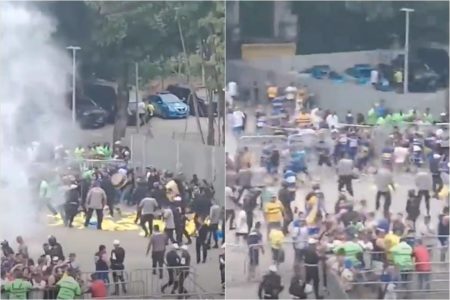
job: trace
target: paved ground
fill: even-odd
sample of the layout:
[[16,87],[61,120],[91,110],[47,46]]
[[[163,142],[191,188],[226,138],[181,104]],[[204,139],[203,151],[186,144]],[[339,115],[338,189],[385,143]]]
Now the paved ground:
[[[158,118],[156,117],[151,120],[151,131],[155,137],[161,137],[172,138],[174,133],[178,136],[183,135],[186,130],[186,140],[196,142],[201,141],[200,135],[197,126],[195,117],[191,116],[186,119],[167,120]],[[82,130],[79,138],[87,142],[104,141],[112,141],[113,125],[108,125],[102,128],[93,130]],[[207,118],[200,118],[200,122],[205,139],[206,139],[208,122]],[[137,130],[135,126],[129,126],[127,129],[127,135],[124,140],[128,143],[130,134],[136,134]],[[140,133],[148,133],[148,124],[140,129]]]
[[[227,265],[232,264],[233,268],[227,267],[227,297],[235,298],[237,297],[249,299],[256,297],[258,282],[248,282],[246,276],[247,255],[246,248],[241,243],[240,247],[233,246],[227,247]],[[319,169],[315,167],[311,166],[313,177],[319,179],[326,199],[326,207],[328,211],[333,211],[336,199],[337,189],[337,177],[334,170],[330,168]],[[414,178],[409,174],[401,174],[395,177],[397,189],[393,194],[391,209],[392,212],[404,212],[406,204],[407,192],[410,188],[414,188],[412,184]],[[353,183],[353,187],[355,192],[355,200],[367,199],[369,211],[373,211],[375,207],[375,196],[376,192],[372,176],[366,176]],[[292,273],[293,252],[291,246],[287,245],[285,249],[286,253],[285,263],[281,264],[280,269],[280,273],[282,276],[283,282],[287,290]],[[307,184],[298,189],[297,198],[293,206],[297,206],[300,210],[304,210],[304,197],[311,187]],[[431,199],[431,216],[436,224],[438,215],[445,204],[441,200]],[[265,273],[271,262],[269,247],[262,258],[259,273]],[[226,151],[234,154],[237,144],[236,139],[230,134],[227,137]],[[248,130],[247,134],[251,134],[252,128],[254,128],[254,119],[251,115],[251,109],[248,112],[249,119]],[[262,220],[262,214],[258,211],[255,216],[256,220]],[[444,285],[448,283],[448,272],[444,277]],[[432,286],[436,289],[442,287],[442,282]],[[286,290],[282,293],[281,297],[290,297]],[[229,241],[233,240],[232,233],[228,232]],[[336,295],[330,294],[327,298],[339,297]],[[425,211],[425,205],[422,203],[422,211]],[[421,222],[423,217],[422,215],[417,222]],[[329,291],[334,290],[330,286]],[[435,257],[434,261],[440,259]]]
[[[125,267],[128,272],[127,277],[130,282],[129,295],[140,296],[146,290],[147,292],[151,291],[154,295],[160,295],[160,286],[167,281],[167,272],[164,272],[164,278],[161,282],[156,276],[152,276],[150,272],[144,270],[151,268],[151,258],[145,256],[148,239],[143,237],[140,233],[140,229],[128,231],[98,231],[95,229],[78,229],[74,228],[70,229],[62,226],[56,226],[42,225],[47,222],[44,215],[39,223],[30,225],[29,231],[21,233],[29,246],[32,257],[37,258],[42,252],[42,245],[46,240],[49,235],[54,235],[63,246],[65,256],[72,252],[77,253],[77,259],[83,272],[89,273],[95,270],[94,259],[94,253],[98,250],[98,246],[102,244],[106,245],[108,253],[112,250],[112,240],[119,239],[126,252]],[[191,292],[197,291],[198,292],[214,294],[214,298],[220,298],[219,294],[221,289],[218,257],[222,249],[213,249],[208,252],[208,256],[206,264],[197,265],[195,260],[195,238],[193,238],[194,244],[190,245],[189,249],[192,259],[192,266],[194,267],[197,278],[195,281],[197,285],[194,290],[194,284],[192,280],[188,280],[185,287]]]
[[[126,231],[99,231],[92,229],[70,229],[60,226],[49,226],[48,223],[56,223],[53,221],[49,222],[44,215],[39,223],[21,224],[14,229],[1,228],[0,233],[2,237],[20,235],[24,237],[30,248],[31,254],[34,258],[41,254],[41,247],[49,235],[55,235],[63,246],[66,256],[71,252],[76,252],[82,271],[90,272],[94,270],[94,255],[100,244],[105,244],[110,252],[113,239],[119,239],[126,252],[126,270],[142,269],[138,272],[134,271],[129,275],[133,281],[137,278],[144,281],[148,292],[149,288],[158,296],[161,283],[158,279],[147,272],[141,270],[151,268],[151,259],[145,255],[148,240],[140,235],[140,229],[132,226]],[[195,248],[192,244],[189,248],[197,276],[196,281],[200,287],[196,290],[215,294],[216,299],[221,290],[218,256],[222,250],[213,249],[208,254],[207,264],[195,265]],[[194,117],[190,117],[186,120],[163,120],[158,118],[152,119],[152,130],[155,137],[171,137],[173,133],[182,133],[186,130],[189,139],[198,141],[196,122]],[[66,135],[64,140],[75,145],[80,143],[85,144],[93,142],[103,142],[112,140],[112,125],[96,130],[78,130],[70,136],[70,140]],[[144,283],[133,282],[132,287],[137,296],[142,292]],[[207,118],[201,118],[201,123],[206,136]],[[127,132],[127,138],[136,131],[135,127],[128,127]],[[193,282],[188,280],[186,287],[193,292]],[[167,273],[165,272],[164,282],[167,280]],[[142,127],[142,131],[147,129]]]

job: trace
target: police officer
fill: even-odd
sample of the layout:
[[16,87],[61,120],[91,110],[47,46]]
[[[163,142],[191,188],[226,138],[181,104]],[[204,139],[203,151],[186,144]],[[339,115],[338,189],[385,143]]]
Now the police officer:
[[304,256],[304,264],[305,268],[306,278],[305,282],[309,284],[313,280],[313,288],[316,299],[323,299],[323,296],[319,296],[319,264],[320,258],[317,252],[316,245],[318,241],[311,237],[308,241],[309,246],[305,249]]
[[277,272],[277,268],[274,264],[269,267],[269,272],[265,275],[263,277],[258,289],[258,295],[259,299],[278,299],[279,295],[284,288],[284,287],[281,283],[281,276]]
[[64,261],[65,259],[63,252],[62,246],[59,244],[54,236],[50,236],[48,240],[49,248],[49,254],[52,258],[54,257],[58,257],[59,259]]
[[118,240],[114,240],[113,243],[114,248],[112,249],[110,259],[112,273],[114,284],[115,282],[115,291],[112,295],[119,295],[119,286],[118,281],[122,282],[122,289],[124,294],[128,293],[127,292],[123,273],[124,267],[125,251],[120,245],[120,241]]

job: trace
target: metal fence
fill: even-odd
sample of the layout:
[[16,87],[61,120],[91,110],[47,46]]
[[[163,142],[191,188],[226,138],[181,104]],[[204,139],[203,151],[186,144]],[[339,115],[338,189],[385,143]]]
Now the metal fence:
[[200,178],[213,183],[216,191],[216,199],[220,204],[224,204],[224,194],[225,152],[223,147],[209,146],[198,143],[176,140],[169,138],[152,138],[145,135],[140,135],[136,134],[131,136],[130,145],[132,156],[130,163],[134,166],[144,168],[148,166],[152,166],[160,169],[169,170],[182,171],[188,178],[195,174]]
[[[89,286],[91,274],[95,273],[104,280],[108,299],[160,299],[168,297],[173,298],[183,298],[188,297],[192,299],[208,299],[223,298],[222,291],[208,291],[203,287],[198,284],[197,272],[195,267],[170,267],[164,266],[162,279],[159,275],[159,268],[125,270],[125,271],[87,272],[80,273],[79,278],[82,294],[78,299],[91,299],[92,296],[89,290]],[[48,287],[41,289],[34,289],[28,293],[28,299],[43,299],[45,295],[49,295],[55,300],[58,291],[56,287]],[[162,292],[162,286],[169,283],[169,273],[173,274],[173,278],[178,284],[168,286],[164,292]],[[115,272],[120,272],[124,280],[123,282],[119,281],[115,282],[113,280]],[[6,300],[8,295],[2,293],[1,298]],[[183,282],[181,289],[180,282]]]
[[[420,278],[422,273],[415,271],[403,272],[402,275],[408,275],[408,281],[400,280],[400,274],[397,269],[397,278],[395,292],[398,295],[407,297],[415,293],[420,293],[420,297],[415,296],[411,298],[429,298],[448,299],[449,295],[449,267],[448,246],[432,246],[430,250],[432,262],[430,262],[432,269],[429,277],[424,280]],[[341,280],[340,275],[336,273],[327,266],[323,266],[321,261],[319,268],[321,285],[326,279],[326,291],[335,299],[376,299],[380,289],[384,289],[384,285],[380,280],[380,273],[375,270],[373,256],[380,253],[375,251],[364,251],[363,257],[366,268],[355,273],[354,280],[345,286]],[[256,268],[250,268],[249,247],[243,244],[239,244],[227,243],[227,250],[235,257],[239,257],[239,261],[235,262],[234,275],[241,274],[239,277],[235,276],[230,276],[230,280],[227,279],[227,283],[234,285],[238,285],[245,282],[257,282],[270,265],[273,264],[272,255],[267,259],[260,258],[260,265]],[[285,253],[286,260],[279,265],[279,272],[284,281],[289,279],[293,274],[294,250],[292,241],[285,241],[282,247]],[[250,246],[255,248],[264,247],[265,251],[270,253],[271,249],[270,245],[266,244],[259,244]],[[419,282],[423,283],[425,287],[429,284],[429,288],[425,288],[419,289]]]

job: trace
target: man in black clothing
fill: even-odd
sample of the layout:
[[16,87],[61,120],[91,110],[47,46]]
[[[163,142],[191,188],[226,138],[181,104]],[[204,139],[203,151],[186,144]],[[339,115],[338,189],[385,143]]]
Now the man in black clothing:
[[179,271],[179,280],[175,284],[178,288],[179,299],[183,299],[182,294],[187,294],[188,292],[184,287],[184,282],[188,276],[190,272],[190,264],[191,260],[190,253],[189,253],[187,245],[183,245],[179,251],[180,261],[180,265],[181,267]]
[[281,278],[277,271],[277,266],[273,265],[269,267],[269,273],[263,276],[263,277],[258,289],[258,295],[259,299],[278,299],[279,295],[285,287],[281,283]]
[[316,246],[317,240],[310,238],[308,242],[309,246],[305,249],[304,254],[304,262],[306,278],[305,282],[309,284],[313,280],[313,288],[316,299],[323,299],[323,296],[319,296],[319,281],[320,283],[319,274],[319,264],[320,258],[317,252]]
[[208,248],[207,239],[209,231],[209,227],[206,223],[201,220],[199,220],[200,226],[198,229],[198,235],[196,238],[196,251],[197,265],[201,262],[205,263],[206,261]]
[[279,190],[278,197],[282,204],[285,212],[285,220],[283,223],[283,230],[284,234],[288,234],[288,227],[290,223],[291,223],[293,219],[293,215],[291,207],[291,202],[295,200],[295,191],[293,192],[289,190],[287,181],[282,183],[282,188]]
[[114,248],[111,252],[110,260],[113,279],[115,286],[115,291],[112,295],[119,295],[119,280],[122,284],[122,289],[124,294],[128,293],[127,292],[123,273],[124,268],[125,250],[120,246],[120,242],[118,240],[114,240],[113,244]]
[[174,294],[177,287],[178,286],[174,283],[177,282],[179,278],[179,271],[178,269],[181,265],[181,259],[177,252],[178,248],[178,244],[174,243],[173,245],[172,243],[172,249],[167,252],[166,257],[166,264],[168,268],[167,269],[168,271],[169,281],[161,287],[161,292],[164,293],[166,288],[173,285],[172,289],[171,294]]
[[69,186],[67,191],[65,193],[65,205],[64,203],[65,217],[64,222],[66,226],[70,227],[74,227],[73,226],[72,224],[74,219],[78,212],[79,202],[80,194],[79,196],[78,186],[74,184]]
[[225,250],[225,244],[223,244],[222,247],[222,252],[219,256],[219,266],[220,274],[222,289],[223,293],[225,290]]
[[116,192],[114,187],[112,184],[110,176],[107,174],[105,174],[101,181],[100,187],[104,190],[107,196],[107,206],[108,206],[111,217],[115,216],[114,215],[114,203],[116,195]]
[[63,252],[62,246],[59,244],[54,236],[50,236],[48,240],[49,250],[49,254],[51,258],[56,257],[60,258],[59,259],[64,261],[65,259]]

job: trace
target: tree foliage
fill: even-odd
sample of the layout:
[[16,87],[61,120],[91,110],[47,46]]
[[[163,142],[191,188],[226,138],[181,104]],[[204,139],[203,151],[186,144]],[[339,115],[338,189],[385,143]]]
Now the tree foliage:
[[[171,74],[182,74],[191,73],[198,76],[201,72],[201,66],[205,62],[207,82],[214,82],[214,89],[223,86],[224,60],[224,2],[205,1],[197,2],[178,1],[146,1],[142,2],[126,1],[70,1],[65,2],[42,2],[38,4],[56,18],[59,24],[57,36],[62,44],[75,44],[83,48],[79,58],[82,62],[82,73],[85,77],[93,75],[118,82],[118,90],[117,113],[114,132],[114,140],[125,136],[127,114],[129,81],[134,75],[132,64],[136,62],[140,64],[143,79],[158,77],[163,78]],[[188,64],[184,55],[179,35],[178,21],[182,27],[187,55]],[[201,54],[205,47],[210,52],[207,58]],[[218,77],[215,81],[209,80]]]

